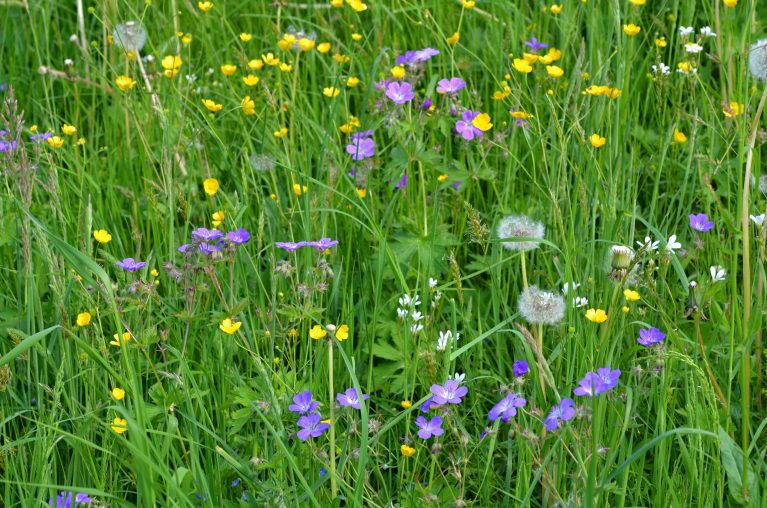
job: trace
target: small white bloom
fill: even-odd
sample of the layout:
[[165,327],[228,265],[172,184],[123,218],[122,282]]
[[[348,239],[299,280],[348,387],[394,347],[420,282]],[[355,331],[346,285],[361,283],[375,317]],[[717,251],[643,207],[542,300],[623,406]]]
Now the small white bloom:
[[704,36],[705,37],[716,37],[717,33],[713,32],[710,26],[705,26],[700,29],[700,34]]
[[690,35],[694,33],[694,27],[691,26],[689,27],[680,26],[679,28],[681,36]]
[[155,58],[152,54],[148,54],[143,58],[145,62],[150,62],[150,63],[154,61],[155,59]]
[[412,320],[415,322],[417,322],[423,319],[423,315],[422,313],[418,311],[414,311],[411,315]]
[[454,381],[458,381],[459,385],[462,384],[465,379],[465,373],[455,373],[453,377]]
[[71,36],[70,34],[69,41],[76,44],[80,43],[79,42],[79,39],[77,35],[76,34],[72,34]]
[[765,218],[765,214],[762,214],[758,215],[750,215],[750,219],[759,227],[763,227],[764,225]]
[[681,243],[680,243],[676,241],[677,239],[676,235],[671,235],[668,239],[666,246],[666,250],[667,250],[673,254],[676,249],[680,249],[682,247]]
[[700,45],[696,43],[692,42],[689,42],[685,44],[685,51],[688,53],[692,54],[696,54],[702,51],[703,47]]
[[207,71],[208,76],[209,75],[212,75],[215,71],[212,67],[209,67]]
[[417,323],[413,325],[412,325],[410,329],[411,333],[416,334],[423,330],[424,326],[421,324]]
[[660,75],[669,75],[670,73],[670,67],[665,64],[661,62],[657,65],[652,65],[651,67],[653,74],[657,76]]
[[721,266],[710,266],[710,274],[713,282],[716,282],[725,280],[726,274],[726,270]]
[[410,306],[411,299],[409,295],[407,294],[404,295],[398,299],[398,302],[401,307],[406,307]]
[[68,67],[71,66],[73,66],[74,63],[72,59],[67,58],[67,59],[64,60],[64,65]]
[[643,248],[647,251],[652,252],[656,251],[659,245],[659,241],[653,241],[649,236],[645,236],[644,241],[638,241],[636,242],[639,248]]
[[429,278],[428,284],[430,288],[434,288],[437,286],[438,282],[437,280],[433,278]]
[[580,287],[580,284],[575,282],[566,282],[563,286],[562,292],[565,296],[571,290],[575,290]]
[[397,314],[399,318],[403,318],[403,319],[408,315],[408,311],[407,309],[397,308]]
[[197,76],[194,74],[187,74],[185,77],[188,83],[193,83],[197,80]]
[[579,308],[587,306],[589,302],[587,298],[585,297],[575,297],[572,301],[573,305],[575,308]]

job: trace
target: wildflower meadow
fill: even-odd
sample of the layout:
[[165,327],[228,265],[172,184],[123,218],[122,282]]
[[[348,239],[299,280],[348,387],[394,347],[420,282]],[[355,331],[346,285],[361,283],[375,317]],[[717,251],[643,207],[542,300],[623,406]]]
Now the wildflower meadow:
[[0,506],[7,507],[631,507],[767,506],[767,372],[764,337],[767,308],[767,171],[760,155],[767,152],[767,3],[754,0],[321,0],[0,0]]

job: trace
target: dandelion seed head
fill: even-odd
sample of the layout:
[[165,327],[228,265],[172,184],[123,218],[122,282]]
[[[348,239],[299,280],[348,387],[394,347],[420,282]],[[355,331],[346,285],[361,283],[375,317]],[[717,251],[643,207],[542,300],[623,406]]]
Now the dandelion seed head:
[[563,298],[549,291],[539,289],[537,286],[529,286],[520,296],[518,305],[520,314],[531,324],[541,324],[554,325],[561,321],[564,316],[565,308],[565,303]]
[[[498,238],[503,238],[526,237],[543,239],[545,232],[545,225],[541,222],[532,220],[526,216],[520,215],[510,215],[503,218],[498,225],[496,231]],[[536,241],[524,241],[520,242],[501,242],[506,249],[514,251],[527,251],[536,249],[540,246],[540,242]]]
[[146,43],[147,37],[146,31],[140,21],[131,20],[117,25],[113,31],[112,35],[115,46],[127,52],[140,52]]
[[749,70],[753,78],[762,81],[767,81],[767,39],[761,39],[751,46],[749,55]]

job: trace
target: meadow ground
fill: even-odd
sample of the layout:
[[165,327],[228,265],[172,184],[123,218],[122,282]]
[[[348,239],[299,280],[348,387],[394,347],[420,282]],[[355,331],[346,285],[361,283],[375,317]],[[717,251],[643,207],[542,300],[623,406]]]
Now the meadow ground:
[[2,0],[0,15],[0,506],[476,506],[765,506],[767,435],[764,358],[767,178],[762,169],[767,68],[767,6],[755,0],[589,0],[552,3],[501,0],[163,1]]

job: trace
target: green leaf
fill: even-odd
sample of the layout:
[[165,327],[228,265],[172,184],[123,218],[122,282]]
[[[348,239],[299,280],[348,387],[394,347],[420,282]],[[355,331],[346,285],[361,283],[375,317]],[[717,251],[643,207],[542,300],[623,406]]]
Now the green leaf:
[[739,504],[746,504],[752,500],[758,499],[758,486],[756,474],[757,470],[749,464],[748,479],[748,493],[749,499],[743,498],[743,469],[744,457],[741,449],[732,439],[720,425],[718,432],[722,464],[727,476],[727,483],[731,495]]
[[4,356],[0,357],[0,367],[10,362],[23,353],[52,332],[60,327],[59,325],[55,325],[46,329],[36,333],[24,339],[20,343]]

